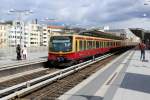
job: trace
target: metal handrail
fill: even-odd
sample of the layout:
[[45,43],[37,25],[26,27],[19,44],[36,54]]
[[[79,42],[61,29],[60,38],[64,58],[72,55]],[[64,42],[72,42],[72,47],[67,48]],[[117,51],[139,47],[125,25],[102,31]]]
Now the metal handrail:
[[[1,90],[0,91],[0,97],[1,97],[0,99],[3,100],[11,99],[15,97],[21,97],[21,96],[29,93],[42,87],[46,86],[46,85],[51,83],[66,76],[84,68],[85,68],[85,67],[97,62],[113,55],[114,54],[106,54],[106,55],[93,59],[95,60],[90,60],[76,65],[63,69],[59,71],[53,72],[55,73],[48,74],[32,80],[26,82],[20,83],[22,84],[15,85],[11,87]],[[4,96],[5,95],[7,96]]]

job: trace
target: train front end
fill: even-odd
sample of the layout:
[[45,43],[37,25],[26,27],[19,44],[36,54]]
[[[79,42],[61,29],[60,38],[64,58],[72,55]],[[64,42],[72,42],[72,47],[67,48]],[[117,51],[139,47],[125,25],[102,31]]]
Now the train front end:
[[72,59],[72,55],[73,47],[72,43],[73,45],[73,37],[71,36],[52,36],[50,39],[49,43],[49,47],[48,60],[49,65],[58,66],[68,66],[68,62],[69,64]]

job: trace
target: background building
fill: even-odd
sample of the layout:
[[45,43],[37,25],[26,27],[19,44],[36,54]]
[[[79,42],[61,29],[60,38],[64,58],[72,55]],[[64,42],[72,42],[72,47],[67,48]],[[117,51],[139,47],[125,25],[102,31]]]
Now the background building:
[[12,47],[16,47],[17,44],[24,45],[25,44],[24,41],[25,41],[24,38],[24,29],[25,25],[24,22],[18,20],[14,20],[16,21],[13,21],[11,28],[9,29],[8,38],[9,36],[8,42],[8,46]]
[[5,23],[0,23],[0,48],[3,48],[8,46],[8,34],[10,27],[12,23],[13,22],[3,22]]
[[41,38],[42,36],[41,42],[42,46],[48,46],[48,44],[49,38],[47,25],[45,25],[42,27],[42,31]]
[[55,35],[59,35],[64,33],[64,27],[62,26],[49,26],[47,27],[48,35],[49,37]]
[[78,28],[71,28],[63,26],[52,26],[42,25],[37,23],[37,20],[33,20],[35,21],[25,23],[24,21],[19,20],[15,20],[10,23],[12,24],[5,23],[5,24],[0,23],[0,47],[16,47],[18,43],[19,44],[23,47],[25,44],[28,47],[35,47],[46,46],[47,48],[49,40],[51,36],[56,35],[60,35],[66,33],[70,34],[71,33],[79,32],[84,29]]
[[42,33],[41,29],[42,30],[40,25],[36,23],[29,23],[26,25],[26,29],[25,33],[28,34],[28,47],[36,47],[40,46],[41,42],[40,39],[41,41],[40,35],[41,37],[41,31]]

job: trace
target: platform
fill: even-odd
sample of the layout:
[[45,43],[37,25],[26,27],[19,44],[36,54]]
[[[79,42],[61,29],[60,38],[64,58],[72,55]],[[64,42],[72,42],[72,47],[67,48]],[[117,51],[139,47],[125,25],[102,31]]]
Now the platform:
[[146,53],[146,61],[140,61],[140,51],[136,50],[130,50],[120,56],[112,61],[112,62],[108,64],[102,69],[95,73],[85,80],[58,98],[60,100],[149,100],[150,98],[150,51],[147,50]]
[[29,52],[27,56],[27,59],[25,60],[17,60],[16,58],[16,54],[9,56],[5,57],[1,57],[0,60],[0,68],[4,67],[3,66],[9,65],[13,64],[11,65],[19,63],[18,64],[20,63],[29,62],[33,60],[43,59],[47,59],[48,53],[48,51],[44,51],[42,52]]

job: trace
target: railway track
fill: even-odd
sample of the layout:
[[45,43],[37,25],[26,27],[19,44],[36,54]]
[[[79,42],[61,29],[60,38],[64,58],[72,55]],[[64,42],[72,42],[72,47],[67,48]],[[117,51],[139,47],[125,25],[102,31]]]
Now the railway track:
[[[54,72],[60,69],[52,68],[49,69],[45,68],[45,70],[41,70],[40,72],[40,70],[37,72],[33,72],[29,74],[29,73],[21,75],[20,77],[14,77],[9,79],[11,80],[5,80],[7,81],[0,82],[0,90],[13,86],[18,84],[21,83],[34,79],[47,74]],[[9,77],[11,77],[10,75]]]
[[[37,100],[44,99],[55,99],[74,86],[79,83],[83,80],[89,76],[93,73],[100,69],[107,63],[115,57],[116,57],[116,55],[110,54],[106,54],[106,55],[81,63],[77,65],[72,66],[68,68],[57,71],[53,73],[48,74],[32,80],[24,82],[2,90],[0,90],[0,94],[1,100],[13,99],[17,99],[19,100],[23,98],[24,99],[39,99]],[[107,58],[109,59],[106,59]]]
[[33,59],[35,60],[27,61],[29,60],[24,61],[20,61],[19,63],[19,61],[15,63],[2,65],[0,68],[0,78],[3,77],[11,75],[18,73],[22,73],[23,72],[32,70],[40,68],[43,68],[44,64],[47,60],[48,59]]

